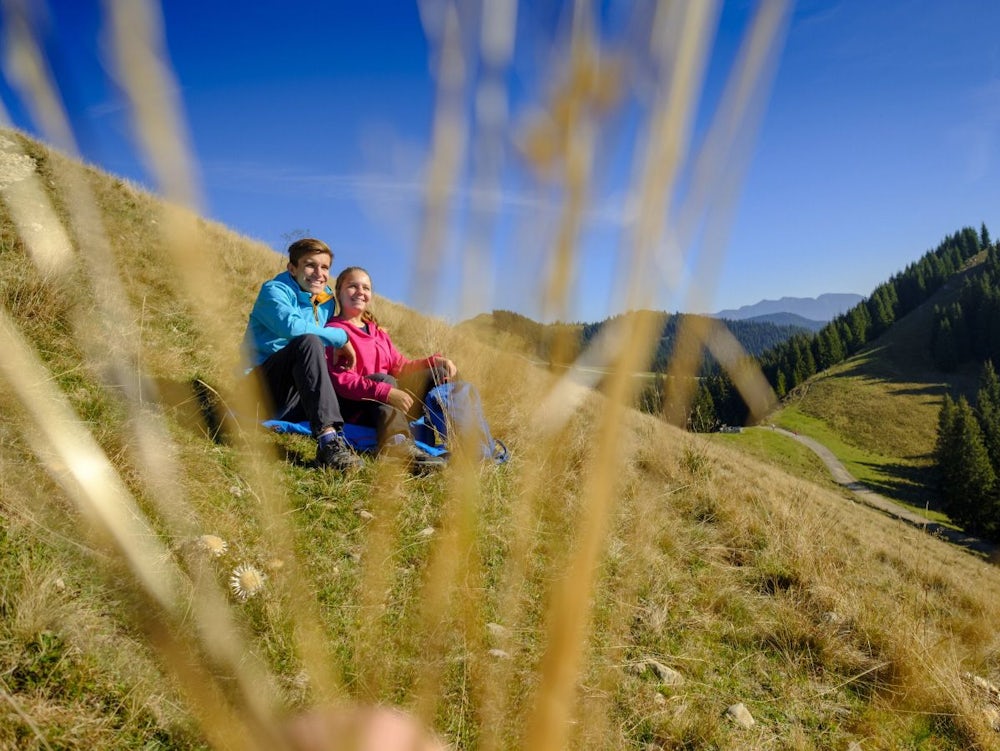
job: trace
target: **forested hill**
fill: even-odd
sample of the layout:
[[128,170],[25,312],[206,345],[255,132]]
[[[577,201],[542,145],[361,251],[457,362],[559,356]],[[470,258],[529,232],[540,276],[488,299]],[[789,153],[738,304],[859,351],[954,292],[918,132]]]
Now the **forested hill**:
[[[995,258],[997,251],[985,226],[979,232],[968,226],[948,236],[936,247],[877,287],[870,296],[814,333],[795,335],[757,358],[762,371],[779,397],[783,397],[801,384],[880,341],[901,325],[907,328],[911,315],[948,285],[949,293],[938,298],[951,300],[956,289],[962,285],[958,303],[948,303],[935,312],[935,324],[921,316],[921,331],[909,333],[907,346],[923,368],[947,369],[969,359],[976,352],[984,353],[991,338],[983,333],[993,320],[993,332],[1000,330],[1000,294],[985,291],[991,284],[982,278],[986,272],[969,268],[986,257]],[[748,412],[732,385],[723,374],[704,381],[701,386],[706,393],[698,401],[712,406],[716,422],[743,425]],[[973,349],[973,335],[981,338]]]
[[993,365],[1000,363],[1000,248],[992,244],[974,273],[966,275],[953,299],[934,307],[932,329],[929,345],[935,366],[949,373],[959,368],[981,372],[979,387],[974,395],[956,390],[956,399],[946,396],[939,417],[937,442],[934,456],[943,506],[951,518],[968,531],[1000,543],[1000,383]]
[[[596,323],[542,324],[510,311],[496,310],[462,323],[459,327],[474,331],[477,337],[500,347],[508,347],[529,352],[544,362],[575,358],[600,332],[604,327],[635,316],[648,315],[657,317],[661,333],[658,339],[651,367],[653,371],[663,372],[669,363],[678,331],[686,319],[694,317],[687,314],[671,314],[655,311],[638,311],[615,316]],[[809,329],[803,326],[756,320],[723,321],[723,323],[749,354],[759,356],[793,337],[809,333]],[[559,353],[555,351],[557,341],[560,348]]]
[[993,248],[986,225],[982,225],[979,232],[967,227],[947,237],[935,248],[876,288],[872,295],[836,318],[814,335],[794,337],[765,354],[760,360],[765,374],[780,397],[813,375],[843,361],[875,340],[930,298],[981,252]]

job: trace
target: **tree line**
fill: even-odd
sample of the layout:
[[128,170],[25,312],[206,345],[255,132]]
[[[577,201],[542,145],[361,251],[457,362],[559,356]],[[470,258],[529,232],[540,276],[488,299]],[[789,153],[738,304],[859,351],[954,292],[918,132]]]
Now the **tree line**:
[[[927,300],[975,256],[986,248],[993,262],[998,262],[998,249],[991,244],[989,231],[983,223],[979,231],[966,227],[948,236],[936,247],[877,287],[870,296],[831,321],[817,332],[801,331],[758,354],[750,354],[751,365],[758,366],[780,399],[812,376],[845,360],[879,337],[891,326]],[[693,430],[712,430],[723,424],[745,425],[750,412],[728,375],[710,367],[699,383],[697,393],[687,409],[674,422]],[[966,330],[971,352],[974,331],[983,340],[995,342],[1000,357],[1000,285],[993,283],[991,296],[982,295],[979,285],[956,307],[951,305],[940,317],[948,321],[939,327]],[[660,384],[656,396],[670,400],[670,387]],[[942,332],[937,340],[943,349],[946,335]],[[651,406],[657,399],[648,395],[644,403]],[[988,338],[980,335],[990,325],[992,334]],[[990,304],[973,304],[976,299],[990,300]],[[999,264],[991,279],[1000,279]],[[954,362],[959,362],[964,349],[954,355]],[[678,414],[667,407],[665,414]],[[968,278],[965,285],[978,284]]]
[[935,307],[933,326],[931,334],[931,353],[937,368],[950,372],[966,362],[982,363],[988,360],[1000,362],[1000,249],[996,246],[988,246],[986,259],[975,275],[967,276],[963,281],[957,297],[953,302]]

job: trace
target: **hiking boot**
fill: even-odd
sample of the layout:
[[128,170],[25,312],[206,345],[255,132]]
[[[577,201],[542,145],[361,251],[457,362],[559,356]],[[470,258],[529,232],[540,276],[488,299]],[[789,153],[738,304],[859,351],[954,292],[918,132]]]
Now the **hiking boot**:
[[329,468],[341,472],[345,472],[359,468],[363,463],[361,459],[348,445],[342,433],[338,432],[318,447],[315,464],[320,468]]
[[446,465],[446,461],[443,457],[430,454],[418,447],[412,440],[408,441],[404,440],[384,447],[381,453],[386,458],[404,463],[416,474],[422,474],[442,469]]

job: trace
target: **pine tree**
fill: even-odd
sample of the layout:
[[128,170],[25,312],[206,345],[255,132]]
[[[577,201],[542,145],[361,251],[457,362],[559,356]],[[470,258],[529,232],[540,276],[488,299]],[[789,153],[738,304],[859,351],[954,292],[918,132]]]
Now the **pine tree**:
[[871,324],[871,319],[868,308],[864,303],[857,305],[848,312],[849,323],[852,331],[855,347],[859,349],[868,342],[868,335]]
[[987,360],[984,365],[976,400],[977,416],[983,435],[983,440],[993,470],[1000,477],[1000,381],[991,361]]
[[947,434],[950,445],[945,452],[945,461],[943,477],[947,477],[947,485],[942,488],[947,512],[951,519],[972,533],[984,533],[996,524],[996,503],[994,492],[996,477],[983,442],[982,432],[970,405],[964,397],[960,397],[954,408],[951,427]]
[[956,423],[955,419],[956,407],[954,400],[946,393],[939,413],[937,433],[934,455],[935,464],[937,471],[939,488],[944,498],[948,488],[954,486],[956,479],[955,473],[958,463],[957,459],[961,449],[957,442],[955,427]]
[[931,336],[931,355],[937,368],[947,372],[954,370],[957,366],[958,360],[958,354],[956,350],[951,321],[944,311],[936,308],[934,321]]
[[784,397],[787,393],[786,377],[784,371],[778,369],[774,382],[774,390],[779,399]]
[[872,323],[872,336],[876,337],[885,332],[895,319],[892,301],[891,287],[887,283],[878,287],[868,301],[869,312]]

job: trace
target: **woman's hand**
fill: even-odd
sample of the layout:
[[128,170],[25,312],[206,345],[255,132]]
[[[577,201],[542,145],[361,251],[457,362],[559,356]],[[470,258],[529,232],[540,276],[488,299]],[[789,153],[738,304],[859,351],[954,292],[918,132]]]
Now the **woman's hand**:
[[394,408],[408,414],[414,403],[413,397],[405,391],[397,388],[392,388],[389,393],[387,403]]
[[442,381],[448,381],[454,379],[457,373],[457,368],[453,361],[443,356],[435,355],[433,358],[433,366],[438,374],[438,378]]

